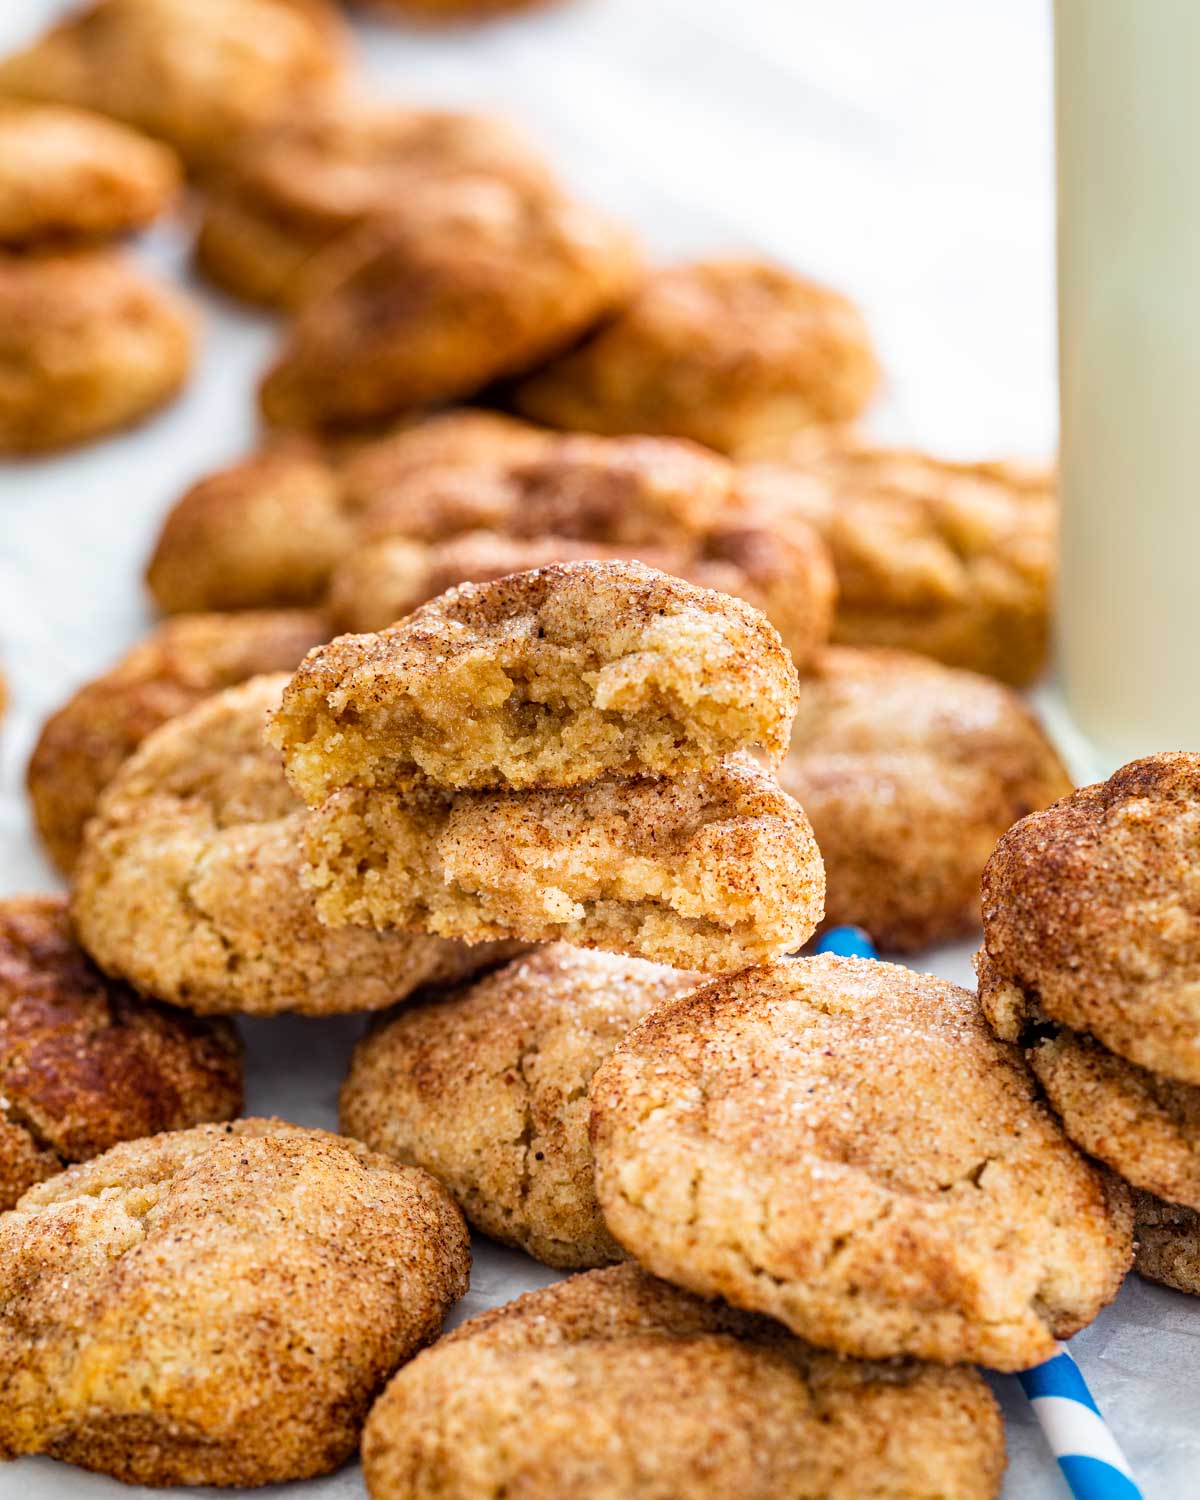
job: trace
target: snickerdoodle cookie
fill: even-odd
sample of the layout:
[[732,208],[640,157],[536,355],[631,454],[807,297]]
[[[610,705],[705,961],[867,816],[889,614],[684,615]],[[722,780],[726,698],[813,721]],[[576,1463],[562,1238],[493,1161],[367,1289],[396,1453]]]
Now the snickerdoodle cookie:
[[330,632],[324,617],[316,610],[184,615],[161,624],[104,674],[83,686],[44,724],[28,766],[27,783],[38,831],[57,867],[69,874],[78,855],[84,826],[101,792],[125,760],[154,729],[219,690],[259,674],[293,668],[309,649],[327,639]]
[[186,381],[192,360],[193,315],[181,295],[114,253],[97,250],[70,254],[34,256],[0,253],[0,454],[30,453],[69,445],[133,423],[174,396]]
[[1200,1209],[1200,1085],[1178,1081],[1130,1063],[1086,1034],[1052,1023],[1035,1004],[1011,1007],[1013,988],[996,974],[984,953],[977,960],[982,1008],[1000,1034],[1023,1045],[1031,1067],[1068,1135],[1084,1150],[1116,1171],[1134,1186],[1171,1201]]
[[552,0],[354,0],[357,4],[381,16],[389,16],[417,23],[432,24],[479,20],[511,12],[527,10],[548,3]]
[[[399,491],[428,497],[435,485],[431,476],[529,455],[546,439],[537,428],[496,413],[466,409],[439,414],[358,446],[342,464],[312,443],[290,439],[202,478],[189,488],[167,515],[147,568],[147,582],[156,604],[166,612],[319,604],[336,564],[359,544],[366,515],[376,506],[385,507]],[[466,524],[475,524],[479,506],[475,501]],[[426,515],[429,503],[415,505],[413,515]],[[441,516],[436,535],[455,518]]]
[[362,506],[357,532],[361,544],[334,570],[329,606],[339,626],[357,630],[382,628],[452,585],[584,558],[637,560],[691,582],[745,599],[768,616],[798,665],[829,637],[836,585],[829,553],[813,528],[801,520],[761,518],[743,498],[734,466],[686,441],[650,438],[550,437],[540,433],[510,459],[413,470],[386,483],[375,464],[372,500]]
[[1057,559],[1057,507],[1051,476],[1043,471],[1005,463],[955,464],[912,451],[877,448],[849,431],[796,439],[784,452],[785,461],[745,465],[742,484],[767,513],[806,520],[820,532],[832,554],[840,590],[833,639],[846,645],[900,647],[1021,686],[1037,676],[1045,662],[1051,594]]
[[397,1366],[436,1336],[449,1308],[466,1289],[470,1258],[465,1224],[448,1194],[426,1172],[404,1167],[339,1137],[270,1120],[249,1119],[130,1141],[31,1190],[0,1222],[0,1457],[41,1452],[134,1484],[250,1486],[323,1474],[351,1457],[371,1402]]
[[364,1475],[371,1500],[490,1500],[499,1494],[542,1500],[585,1494],[595,1500],[892,1500],[994,1500],[1005,1468],[1001,1415],[979,1374],[966,1368],[940,1369],[915,1363],[867,1364],[818,1352],[769,1321],[690,1296],[628,1265],[576,1276],[471,1319],[399,1372],[371,1412],[363,1437]]
[[525,942],[563,941],[625,953],[686,969],[725,973],[793,951],[808,940],[821,918],[824,882],[819,852],[803,810],[749,757],[733,756],[706,769],[667,778],[605,778],[578,786],[528,791],[444,791],[424,785],[399,796],[394,791],[347,789],[333,794],[303,825],[308,877],[322,920],[437,933],[474,942],[512,937]]
[[597,1196],[610,1231],[647,1269],[690,1288],[779,1318],[798,1334],[842,1353],[878,1358],[902,1354],[1016,1370],[1050,1357],[1058,1339],[1087,1324],[1115,1294],[1132,1258],[1131,1211],[1125,1186],[1076,1152],[1043,1102],[1018,1053],[991,1035],[974,996],[950,983],[881,962],[827,957],[788,960],[715,983],[653,1014],[633,1030],[595,1074],[591,1090]]
[[523,414],[552,426],[601,433],[656,433],[688,438],[727,453],[809,425],[853,419],[866,404],[878,384],[878,369],[867,331],[858,310],[840,294],[770,263],[748,260],[714,260],[666,267],[651,274],[624,307],[578,348],[528,377],[515,390],[514,403]]
[[452,590],[381,633],[340,637],[308,654],[286,690],[269,736],[282,749],[289,779],[311,805],[341,788],[397,788],[422,780],[450,789],[564,787],[609,775],[669,775],[702,766],[741,749],[759,746],[776,762],[785,750],[796,698],[796,671],[776,632],[761,614],[741,602],[629,562],[561,564]]
[[859,924],[884,950],[909,951],[962,936],[978,928],[980,876],[998,837],[1019,818],[1071,791],[1071,781],[1035,716],[1013,691],[996,682],[907,652],[831,647],[815,654],[802,676],[791,750],[779,770],[780,784],[806,808],[827,869],[826,918],[831,924]]
[[1137,1246],[1135,1269],[1145,1278],[1192,1295],[1200,1295],[1200,1213],[1186,1207],[1159,1199],[1146,1192],[1134,1191]]
[[292,112],[306,91],[326,86],[340,68],[342,29],[336,9],[323,0],[127,0],[92,0],[73,10],[25,50],[0,61],[0,94],[75,105],[111,115],[173,144],[190,164],[204,166],[223,156],[246,131]]
[[268,676],[225,690],[158,728],[118,770],[89,825],[75,870],[73,914],[83,945],[102,968],[148,993],[199,1013],[239,1012],[269,1014],[290,1010],[319,1014],[379,1009],[410,994],[418,985],[461,978],[496,958],[489,948],[471,949],[425,936],[327,928],[319,922],[303,882],[301,839],[307,815],[284,778],[278,755],[264,744],[262,732],[267,713],[276,706],[287,677]]
[[501,377],[520,373],[559,351],[622,301],[637,274],[639,255],[631,235],[614,221],[551,190],[530,193],[496,177],[464,177],[415,185],[388,215],[372,217],[312,260],[297,291],[299,308],[283,352],[262,385],[263,413],[275,425],[303,427],[365,422],[417,407],[467,398]]
[[0,244],[23,247],[49,242],[105,239],[142,227],[159,215],[178,191],[180,173],[174,156],[166,147],[102,116],[73,108],[0,100]]
[[1043,1020],[1089,1036],[1122,1059],[1181,1083],[1200,1086],[1200,753],[1175,752],[1151,756],[1122,767],[1108,781],[1085,788],[1016,824],[999,842],[983,875],[984,981],[991,1021],[1001,1035],[1013,1041]]
[[237,1115],[242,1103],[242,1054],[234,1032],[224,1021],[202,1021],[139,999],[123,985],[105,979],[74,941],[63,897],[47,895],[0,899],[0,1211],[11,1207],[28,1187],[73,1163],[96,1156],[120,1141]]
[[587,1138],[587,1088],[594,1070],[630,1028],[656,1007],[698,986],[703,977],[630,958],[553,944],[423,1003],[413,1003],[369,1033],[359,1044],[340,1097],[342,1130],[388,1156],[428,1169],[450,1189],[475,1228],[554,1266],[596,1266],[623,1257],[604,1225],[594,1194],[592,1158]]
[[552,180],[546,164],[516,128],[494,117],[441,110],[399,108],[351,98],[343,93],[251,137],[232,155],[207,199],[196,249],[201,267],[223,287],[251,300],[287,304],[294,301],[300,275],[309,258],[350,228],[395,206],[416,183],[472,175],[495,177],[534,191],[547,188]]

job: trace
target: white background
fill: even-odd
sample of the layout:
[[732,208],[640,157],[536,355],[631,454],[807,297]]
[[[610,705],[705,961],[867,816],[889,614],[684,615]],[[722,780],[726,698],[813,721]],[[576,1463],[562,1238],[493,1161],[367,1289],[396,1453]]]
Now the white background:
[[[379,25],[358,28],[361,65],[394,100],[500,107],[526,122],[577,189],[632,218],[662,255],[757,246],[851,292],[869,314],[890,380],[872,420],[877,432],[966,456],[999,453],[1046,456],[1054,444],[1052,194],[1049,22],[1040,0],[583,0],[481,29],[414,37]],[[0,893],[45,888],[57,883],[34,846],[20,781],[40,719],[135,639],[149,621],[139,575],[162,513],[189,480],[252,445],[253,387],[275,339],[272,325],[196,288],[206,307],[201,366],[183,401],[139,431],[62,457],[0,469],[0,655],[14,699],[0,738]],[[1117,1304],[1071,1345],[1150,1497],[1183,1500],[1200,1486],[1200,1305],[1130,1278]],[[359,1023],[287,1021],[248,1025],[250,1109],[331,1127],[344,1060]],[[1011,1450],[1006,1500],[1050,1500],[1065,1493],[1013,1381],[999,1380]],[[124,1487],[39,1459],[0,1468],[3,1500],[130,1495]],[[466,1313],[553,1277],[523,1257],[480,1245]],[[15,46],[63,7],[54,0],[0,0],[0,48]],[[186,232],[178,224],[157,229],[138,253],[186,275]],[[357,1469],[287,1491],[322,1499],[361,1495]],[[926,966],[965,982],[969,974],[967,947],[928,956]]]

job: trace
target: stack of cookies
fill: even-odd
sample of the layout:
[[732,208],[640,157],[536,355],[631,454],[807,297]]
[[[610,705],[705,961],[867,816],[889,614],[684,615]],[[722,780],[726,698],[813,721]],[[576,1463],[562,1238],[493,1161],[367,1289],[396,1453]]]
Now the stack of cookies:
[[1018,824],[1001,839],[987,867],[983,883],[984,946],[978,960],[981,1000],[997,1034],[1024,1047],[1032,1069],[1071,1138],[1133,1185],[1137,1217],[1137,1269],[1146,1277],[1200,1295],[1200,904],[1200,755],[1180,752],[1147,757]]

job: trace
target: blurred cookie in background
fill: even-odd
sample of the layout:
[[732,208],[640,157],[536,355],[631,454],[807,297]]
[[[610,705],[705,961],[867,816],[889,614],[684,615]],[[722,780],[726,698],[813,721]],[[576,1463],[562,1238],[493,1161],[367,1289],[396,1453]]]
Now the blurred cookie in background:
[[528,193],[497,177],[462,177],[415,187],[389,215],[372,218],[311,260],[298,293],[298,310],[281,355],[261,385],[261,406],[269,423],[295,428],[370,422],[420,407],[468,398],[502,377],[516,375],[557,353],[627,298],[636,280],[641,260],[632,235],[612,219],[552,191]]
[[169,207],[179,191],[181,174],[176,156],[167,147],[99,114],[67,107],[0,100],[0,245],[23,248],[110,239],[144,227]]
[[[357,0],[357,6],[379,17],[421,25],[451,24],[484,20],[541,7],[562,0]],[[346,0],[355,5],[356,0]]]
[[330,631],[323,614],[298,610],[186,615],[162,623],[101,676],[81,687],[43,726],[28,766],[27,784],[38,832],[53,861],[65,875],[71,872],[81,846],[83,829],[105,787],[121,765],[154,729],[217,691],[259,674],[293,668],[310,648],[327,640]]
[[955,464],[915,451],[880,447],[844,429],[796,437],[773,448],[776,458],[744,465],[741,478],[749,494],[767,513],[802,518],[817,529],[831,551],[840,589],[833,640],[849,645],[898,647],[1022,686],[1033,680],[1045,666],[1052,595],[1057,562],[1057,505],[1052,472],[1014,463]]
[[516,127],[494,116],[430,109],[412,109],[355,99],[343,92],[253,135],[237,147],[208,189],[196,250],[200,267],[222,287],[248,300],[286,306],[298,301],[303,270],[314,254],[351,228],[376,215],[393,210],[416,184],[446,182],[462,176],[494,177],[527,191],[549,190],[553,181],[548,167],[535,148]]
[[71,1163],[90,1159],[122,1141],[236,1116],[242,1105],[242,1051],[233,1029],[223,1021],[204,1021],[140,998],[124,984],[105,978],[75,941],[63,897],[48,895],[0,899],[0,1210],[11,1208],[25,1190]]
[[33,454],[85,441],[139,421],[178,393],[191,371],[195,333],[195,315],[181,292],[149,276],[133,263],[110,251],[94,250],[34,257],[0,253],[0,455]]
[[781,784],[806,809],[826,865],[826,922],[862,926],[882,949],[905,953],[966,936],[980,926],[980,877],[998,838],[1017,820],[1071,792],[1071,779],[1034,714],[1015,692],[990,678],[949,668],[909,652],[832,646],[816,653],[802,674],[790,750],[778,773]]
[[840,293],[765,261],[714,259],[664,267],[651,273],[628,302],[583,343],[517,385],[512,397],[516,409],[529,418],[555,427],[606,434],[645,433],[688,438],[728,453],[817,424],[843,422],[858,416],[876,390],[880,375],[869,335],[859,311]]
[[344,26],[336,9],[325,0],[125,0],[94,0],[72,11],[27,48],[0,61],[0,94],[89,108],[121,120],[173,145],[191,167],[206,167],[226,154],[241,135],[269,121],[294,113],[306,95],[324,90],[334,81],[343,63]]

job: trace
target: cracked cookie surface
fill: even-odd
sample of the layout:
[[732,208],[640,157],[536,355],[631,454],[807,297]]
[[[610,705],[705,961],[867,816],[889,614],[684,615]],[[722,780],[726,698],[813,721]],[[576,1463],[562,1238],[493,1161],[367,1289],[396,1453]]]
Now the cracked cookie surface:
[[692,444],[669,439],[537,435],[526,439],[525,450],[430,472],[428,468],[389,480],[377,462],[364,493],[357,547],[336,569],[331,586],[330,610],[345,629],[381,629],[448,587],[466,581],[481,582],[513,572],[581,559],[636,560],[687,581],[746,600],[769,618],[799,666],[829,637],[836,582],[827,549],[807,523],[766,524],[740,494],[736,468]]
[[450,788],[540,788],[576,785],[604,775],[671,775],[701,767],[740,749],[758,745],[775,761],[786,747],[796,693],[796,671],[773,626],[745,603],[630,562],[578,562],[456,588],[381,633],[342,637],[310,653],[292,679],[269,733],[282,750],[289,779],[312,805],[342,788],[391,790],[421,783]]
[[61,106],[0,100],[0,243],[19,247],[68,241],[94,241],[124,234],[147,225],[163,211],[179,190],[180,172],[173,154],[166,147],[100,115]]
[[851,420],[866,404],[878,384],[878,366],[859,310],[837,292],[763,261],[712,260],[665,267],[650,274],[627,304],[580,346],[528,377],[516,389],[513,402],[524,415],[552,426],[598,433],[654,433],[691,439],[727,453],[812,424]]
[[424,1172],[400,1166],[343,1138],[274,1121],[249,1119],[127,1142],[34,1188],[0,1222],[0,1456],[42,1452],[129,1483],[250,1486],[326,1473],[351,1457],[371,1401],[397,1366],[436,1336],[448,1309],[466,1289],[470,1259],[465,1223],[446,1191]]
[[501,118],[443,110],[399,108],[338,95],[249,137],[228,160],[207,198],[196,247],[200,267],[224,288],[252,301],[294,304],[307,261],[345,231],[394,206],[417,182],[475,175],[495,177],[528,191],[548,190],[552,182],[550,170],[519,130]]
[[903,952],[958,938],[978,929],[980,877],[997,840],[1016,820],[1070,792],[1072,783],[1036,717],[1015,693],[995,681],[906,652],[833,647],[817,652],[802,674],[791,748],[778,773],[781,785],[806,809],[826,865],[826,922],[861,926],[882,949]]
[[241,1047],[232,1028],[220,1021],[201,1021],[143,1000],[123,985],[104,978],[74,941],[63,897],[47,895],[0,899],[0,1210],[10,1208],[27,1188],[72,1163],[94,1157],[118,1142],[237,1115],[242,1101]]
[[0,61],[0,92],[17,97],[75,105],[110,115],[174,145],[190,165],[208,166],[227,152],[239,136],[294,109],[305,93],[326,87],[340,68],[343,31],[334,7],[320,0],[187,0],[93,0],[73,9],[27,48]]
[[36,453],[81,442],[134,423],[174,396],[184,384],[191,366],[194,331],[193,313],[178,291],[145,275],[137,265],[112,252],[100,249],[32,257],[0,252],[0,454]]
[[401,209],[368,220],[313,259],[298,290],[298,311],[282,354],[263,381],[260,404],[269,423],[287,426],[324,426],[368,421],[415,408],[468,398],[500,378],[519,373],[568,345],[623,299],[638,271],[638,251],[629,232],[603,215],[551,191],[530,194],[494,177],[466,177],[412,187]]
[[956,464],[915,451],[879,448],[851,432],[837,431],[794,440],[775,462],[746,464],[741,475],[747,491],[767,513],[804,519],[818,531],[831,551],[840,593],[832,638],[840,644],[910,650],[1017,685],[1031,682],[1044,667],[1057,552],[1057,505],[1050,473],[1009,463]]
[[1057,1340],[1086,1325],[1115,1294],[1132,1258],[1131,1215],[1126,1187],[1077,1153],[1037,1093],[1019,1054],[992,1036],[973,996],[950,983],[881,962],[827,957],[788,960],[716,983],[656,1013],[635,1028],[594,1075],[591,1092],[597,1195],[610,1232],[649,1270],[696,1291],[777,1317],[799,1335],[843,1353],[875,1358],[904,1354],[946,1362],[968,1360],[1011,1371],[1051,1357]]
[[116,774],[87,829],[76,871],[72,913],[84,945],[105,971],[125,979],[141,991],[199,1013],[275,1014],[281,1011],[328,1014],[385,1008],[424,984],[462,978],[502,956],[487,947],[473,949],[426,936],[327,928],[320,923],[302,879],[301,839],[307,815],[283,776],[279,757],[261,738],[267,712],[278,704],[286,676],[260,677],[215,695],[154,731]]
[[629,954],[681,968],[720,973],[767,961],[804,944],[820,920],[825,880],[818,850],[803,810],[749,757],[734,756],[706,770],[668,778],[608,779],[553,790],[443,792],[426,786],[406,793],[348,789],[332,795],[304,824],[307,879],[323,921],[438,933],[474,943],[511,937],[524,942],[562,941]]
[[592,1157],[587,1139],[587,1088],[593,1071],[629,1029],[656,1007],[703,983],[703,977],[635,959],[552,944],[424,1004],[415,1002],[360,1041],[340,1096],[342,1130],[392,1158],[423,1167],[448,1186],[475,1228],[557,1267],[587,1267],[621,1259],[623,1253],[605,1229],[594,1194]]
[[1004,1467],[1003,1431],[997,1406],[977,1372],[907,1363],[867,1364],[818,1352],[772,1323],[681,1292],[629,1265],[578,1275],[470,1320],[400,1371],[373,1409],[364,1434],[364,1477],[373,1500],[488,1500],[500,1493],[544,1500],[585,1493],[593,1500],[782,1500],[985,1500],[997,1496]]
[[1048,1019],[1090,1036],[1127,1061],[1182,1083],[1200,1085],[1200,754],[1171,751],[1122,766],[1108,781],[1086,787],[1015,825],[998,843],[983,878],[984,950],[992,973],[994,1025],[1014,1040],[1022,1028],[1022,1013],[1033,1002]]
[[327,639],[330,632],[324,616],[315,611],[263,611],[238,615],[202,614],[183,616],[159,625],[104,674],[82,687],[45,722],[28,765],[27,785],[40,838],[59,869],[69,874],[78,856],[84,827],[101,793],[123,763],[153,730],[219,690],[260,674],[293,668],[309,649]]

